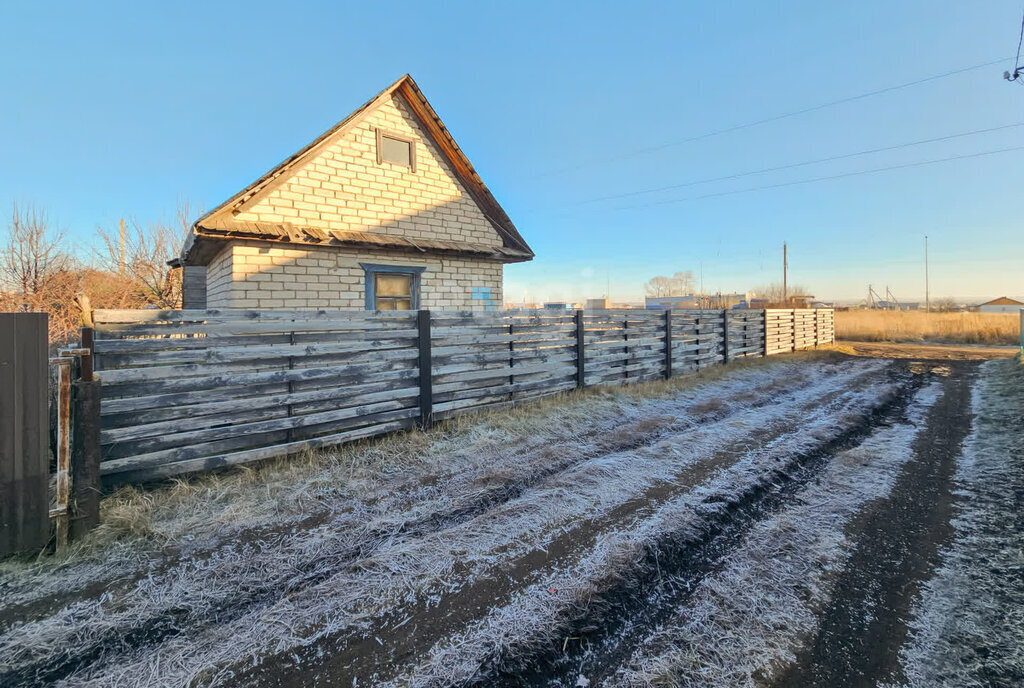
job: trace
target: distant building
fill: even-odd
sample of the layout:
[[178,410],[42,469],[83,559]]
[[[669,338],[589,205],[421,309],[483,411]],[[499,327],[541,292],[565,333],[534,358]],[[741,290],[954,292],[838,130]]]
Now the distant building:
[[1024,302],[1019,301],[1003,296],[981,304],[979,304],[972,309],[984,313],[1018,313],[1024,306]]
[[681,295],[679,296],[649,297],[645,297],[645,309],[651,309],[660,310],[672,308],[683,309],[693,309],[700,308],[697,295]]
[[591,298],[585,300],[584,310],[608,310],[611,306],[610,299],[606,298]]

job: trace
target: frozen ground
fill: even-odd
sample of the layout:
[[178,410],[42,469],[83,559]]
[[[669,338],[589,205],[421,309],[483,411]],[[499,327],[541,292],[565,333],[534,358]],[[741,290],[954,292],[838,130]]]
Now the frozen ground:
[[749,363],[670,383],[590,392],[288,463],[193,480],[150,491],[124,491],[105,500],[105,525],[68,556],[0,563],[0,685],[174,686],[193,685],[585,686],[1018,685],[1021,678],[1021,504],[1024,488],[1019,420],[1024,414],[1024,378],[1014,361],[926,363],[808,355]]

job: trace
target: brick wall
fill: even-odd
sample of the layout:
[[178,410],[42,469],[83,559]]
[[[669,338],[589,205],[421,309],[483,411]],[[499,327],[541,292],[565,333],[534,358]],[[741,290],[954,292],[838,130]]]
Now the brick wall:
[[502,308],[502,287],[503,265],[498,262],[432,255],[421,256],[391,251],[357,251],[315,247],[270,247],[251,242],[233,242],[209,264],[207,272],[207,303],[209,308],[308,308],[361,310],[365,308],[365,273],[360,263],[419,266],[426,267],[420,278],[420,308],[439,310],[493,310]]
[[[465,241],[494,246],[501,245],[501,239],[456,176],[445,158],[422,128],[403,98],[397,94],[365,116],[352,128],[300,168],[284,183],[237,215],[239,221],[289,222],[301,226],[348,231],[367,231],[407,237]],[[389,162],[377,163],[376,136],[377,127],[415,140],[415,169]]]

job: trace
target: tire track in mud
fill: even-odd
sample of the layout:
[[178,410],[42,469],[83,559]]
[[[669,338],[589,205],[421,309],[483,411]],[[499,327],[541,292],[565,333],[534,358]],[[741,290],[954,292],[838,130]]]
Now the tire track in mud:
[[558,565],[581,556],[590,550],[601,535],[609,530],[644,518],[672,497],[690,490],[739,461],[744,455],[780,438],[799,432],[799,426],[791,421],[804,413],[827,417],[843,410],[842,400],[851,389],[892,380],[892,370],[878,368],[859,373],[837,388],[823,385],[823,393],[786,412],[791,422],[778,426],[758,428],[730,447],[721,449],[709,458],[681,469],[674,479],[657,484],[599,516],[575,523],[546,545],[479,577],[467,586],[447,591],[437,603],[424,602],[380,618],[372,629],[320,640],[316,644],[270,657],[254,669],[243,670],[229,685],[310,685],[323,676],[346,683],[357,679],[359,684],[379,682],[396,670],[401,670],[418,655],[430,649],[434,643],[452,635],[487,613],[488,608],[504,605],[517,592],[542,582]]
[[972,419],[970,393],[976,376],[977,362],[951,362],[951,374],[943,380],[943,397],[930,409],[925,426],[913,444],[914,458],[905,465],[889,495],[855,518],[847,530],[855,549],[839,577],[833,597],[820,615],[819,631],[797,655],[796,663],[773,684],[775,688],[874,686],[881,684],[901,684],[904,680],[898,653],[907,640],[910,610],[924,582],[930,578],[940,561],[940,552],[953,536],[954,478],[963,443],[971,429]]
[[[341,569],[358,563],[398,537],[415,538],[455,527],[520,496],[533,487],[587,460],[610,453],[628,451],[652,444],[671,434],[678,433],[705,423],[727,422],[732,414],[780,402],[816,383],[813,379],[793,381],[781,388],[760,390],[758,396],[734,409],[713,408],[696,416],[666,417],[652,425],[650,419],[619,428],[609,440],[605,423],[563,442],[563,457],[510,483],[496,485],[443,513],[434,513],[402,523],[397,529],[367,534],[362,541],[303,563],[284,581],[276,577],[257,587],[232,592],[207,603],[212,612],[198,615],[196,609],[185,605],[156,610],[141,620],[109,627],[102,635],[66,645],[59,655],[50,654],[0,673],[0,686],[36,685],[57,681],[107,656],[157,644],[185,632],[193,632],[205,626],[224,625],[280,598],[313,587],[334,575]],[[227,552],[239,552],[240,543],[230,543],[225,547],[212,548],[204,552],[189,551],[185,568],[194,568],[193,564]],[[245,552],[245,556],[258,556],[263,551],[275,550],[289,538],[288,533],[271,531],[275,539],[257,542],[256,552]],[[528,448],[527,455],[550,457],[559,444]],[[584,452],[566,444],[581,437],[598,438]],[[173,563],[147,571],[150,577],[176,568]],[[106,590],[108,603],[116,614],[121,607],[121,603]],[[323,525],[317,516],[303,520],[309,525]],[[140,579],[119,583],[124,592]],[[13,611],[24,618],[31,609],[26,605],[21,609]],[[288,523],[285,530],[296,526]]]
[[787,458],[776,468],[763,474],[755,483],[721,501],[711,502],[695,533],[692,524],[685,524],[681,532],[670,532],[645,547],[641,555],[626,570],[610,572],[606,580],[596,581],[590,603],[568,613],[547,637],[576,639],[573,643],[541,641],[525,649],[491,658],[476,679],[456,684],[462,687],[498,685],[523,686],[574,686],[579,676],[587,676],[591,685],[599,685],[630,657],[643,638],[688,598],[696,582],[712,571],[757,521],[784,505],[827,464],[835,454],[858,445],[877,428],[899,418],[921,385],[922,376],[907,376],[903,386],[854,426],[826,440],[809,450]]

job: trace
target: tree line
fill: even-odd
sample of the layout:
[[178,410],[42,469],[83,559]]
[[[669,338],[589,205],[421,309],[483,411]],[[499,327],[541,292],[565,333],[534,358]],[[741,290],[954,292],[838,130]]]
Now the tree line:
[[126,221],[123,228],[97,228],[98,241],[83,246],[84,251],[71,251],[71,240],[53,224],[45,211],[33,206],[12,206],[6,237],[0,245],[0,311],[43,311],[48,313],[51,348],[56,348],[77,340],[83,303],[100,308],[179,308],[181,304],[181,270],[169,267],[166,261],[178,254],[191,223],[192,211],[187,203],[179,203],[174,223]]
[[[695,295],[697,290],[695,283],[693,270],[674,272],[671,277],[663,276],[655,276],[645,283],[645,295],[649,297],[678,297]],[[795,296],[806,296],[811,294],[805,286],[793,284],[784,289],[782,283],[773,283],[752,288],[749,291],[752,297],[758,299],[766,307],[791,307],[791,298]]]

